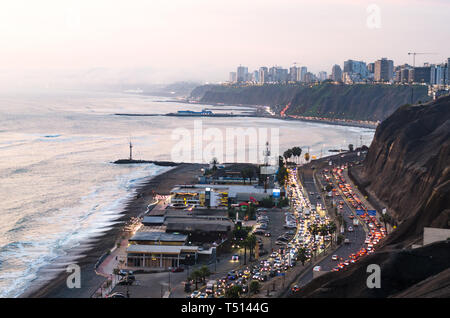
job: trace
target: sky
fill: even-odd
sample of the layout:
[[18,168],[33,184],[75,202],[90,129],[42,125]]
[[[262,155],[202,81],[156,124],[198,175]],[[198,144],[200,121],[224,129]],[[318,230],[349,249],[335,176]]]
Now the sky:
[[393,59],[395,64],[412,63],[411,51],[437,53],[430,55],[416,55],[416,66],[425,62],[441,63],[450,56],[450,0],[316,0],[312,1],[294,0],[95,0],[65,0],[1,0],[0,5],[0,84],[4,87],[69,87],[119,84],[164,83],[186,80],[206,82],[227,81],[229,72],[241,64],[253,70],[261,66],[278,66],[305,65],[313,72],[326,71],[330,74],[333,64],[343,65],[343,60],[352,59],[372,62],[382,57]]

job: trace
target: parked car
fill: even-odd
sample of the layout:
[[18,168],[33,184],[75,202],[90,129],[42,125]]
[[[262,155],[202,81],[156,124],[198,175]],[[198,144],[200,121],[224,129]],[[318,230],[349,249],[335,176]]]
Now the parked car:
[[180,267],[173,267],[171,271],[175,273],[176,272],[183,272],[184,270],[184,268]]
[[115,293],[114,293],[108,296],[108,298],[126,298],[126,296],[121,293],[117,292]]

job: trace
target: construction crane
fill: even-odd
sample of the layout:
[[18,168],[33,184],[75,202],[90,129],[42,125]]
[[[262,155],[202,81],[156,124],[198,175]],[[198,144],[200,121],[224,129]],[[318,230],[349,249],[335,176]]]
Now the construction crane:
[[415,67],[415,56],[418,55],[428,55],[439,54],[437,53],[432,53],[416,52],[408,52],[408,55],[413,55],[413,67]]

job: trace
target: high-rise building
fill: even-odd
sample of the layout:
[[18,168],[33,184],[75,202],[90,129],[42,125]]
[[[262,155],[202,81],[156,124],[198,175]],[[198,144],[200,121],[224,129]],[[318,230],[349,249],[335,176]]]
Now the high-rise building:
[[259,78],[259,71],[255,70],[253,73],[252,80],[253,82],[258,83],[260,81]]
[[336,64],[336,65],[333,66],[332,69],[331,79],[336,82],[341,82],[342,80],[342,70],[340,66]]
[[302,66],[301,68],[300,66],[300,81],[302,82],[306,82],[305,75],[306,77],[307,72],[307,68],[306,66]]
[[323,71],[321,71],[318,73],[318,77],[319,81],[323,81],[327,80],[327,72]]
[[237,82],[244,82],[248,80],[248,67],[240,66],[237,69]]
[[278,67],[274,66],[269,69],[269,81],[272,82],[276,82],[278,81],[277,74],[277,68]]
[[358,75],[361,80],[367,78],[368,74],[366,63],[362,61],[360,61],[348,60],[344,62],[344,68],[343,72],[347,72],[348,73],[353,77],[354,74]]
[[266,67],[260,67],[259,70],[259,82],[263,84],[267,82],[268,82],[268,68]]
[[299,75],[298,77],[299,71],[299,67],[293,66],[291,67],[290,68],[289,77],[290,81],[296,82],[297,80],[298,82]]
[[446,68],[446,75],[445,84],[450,85],[450,58],[447,59]]
[[368,65],[367,63],[367,67],[368,73],[374,74],[372,73],[374,73],[375,63],[369,63]]
[[229,77],[229,82],[234,83],[237,81],[237,73],[235,72],[230,72]]
[[307,83],[312,83],[316,81],[317,80],[316,76],[312,73],[311,72],[307,72],[305,75],[304,82]]
[[414,67],[410,72],[410,77],[409,75],[410,81],[411,81],[415,83],[424,83],[429,84],[431,80],[431,66],[426,66],[422,67]]
[[394,67],[393,66],[393,61],[386,58],[382,58],[381,60],[377,60],[375,63],[374,70],[374,80],[378,82],[387,82],[392,80]]

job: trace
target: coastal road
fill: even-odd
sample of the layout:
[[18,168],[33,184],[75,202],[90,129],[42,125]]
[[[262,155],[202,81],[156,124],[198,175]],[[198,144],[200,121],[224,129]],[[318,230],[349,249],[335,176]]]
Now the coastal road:
[[[349,233],[346,228],[345,237],[350,240],[350,244],[343,244],[334,252],[317,264],[322,267],[322,271],[331,271],[340,261],[332,261],[332,255],[337,255],[339,260],[344,260],[348,259],[348,256],[359,251],[364,244],[366,234],[361,224],[358,226],[353,226],[350,216],[354,215],[351,209],[338,191],[333,198],[337,204],[340,201],[344,201],[343,209],[340,210],[347,227],[351,224],[354,230]],[[319,187],[314,180],[313,174],[311,169],[307,169],[302,175],[304,186],[307,190],[311,203],[315,204],[320,203],[324,206],[322,198],[318,199],[317,197],[320,193]],[[303,286],[309,283],[313,278],[313,273],[311,268],[297,281],[296,285]],[[323,165],[317,172],[317,176],[322,184],[326,184],[326,180],[321,172],[324,168]],[[346,158],[344,157],[339,160],[343,163]],[[354,160],[355,160],[355,156],[351,156]]]

